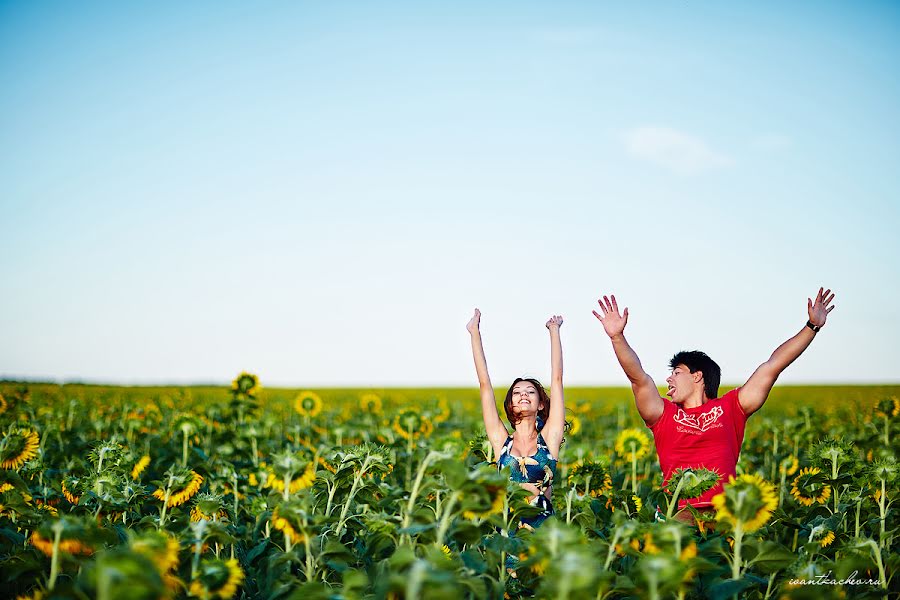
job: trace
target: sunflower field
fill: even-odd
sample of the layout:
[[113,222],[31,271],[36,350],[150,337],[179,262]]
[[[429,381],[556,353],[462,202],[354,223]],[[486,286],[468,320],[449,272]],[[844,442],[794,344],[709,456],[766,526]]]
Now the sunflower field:
[[650,432],[640,423],[628,388],[566,389],[568,429],[553,493],[555,515],[535,530],[517,527],[520,518],[535,514],[525,492],[497,470],[481,421],[478,392],[469,389],[295,390],[262,388],[254,375],[242,372],[229,387],[142,388],[12,383],[0,384],[0,596],[7,598],[396,599],[519,598],[883,598],[900,594],[897,508],[900,472],[895,453],[900,437],[900,386],[832,387],[776,387],[767,405],[749,420],[737,475],[714,500],[715,514],[692,527],[673,517],[679,499],[697,497],[717,482],[716,474],[700,469],[679,471],[664,488]]

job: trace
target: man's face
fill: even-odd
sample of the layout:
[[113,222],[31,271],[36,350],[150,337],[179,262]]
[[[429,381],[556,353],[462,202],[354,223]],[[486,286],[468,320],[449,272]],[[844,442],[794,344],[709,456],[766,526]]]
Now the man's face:
[[673,369],[671,374],[666,380],[668,387],[666,395],[675,403],[681,403],[691,396],[702,380],[702,372],[691,373],[689,368],[683,364],[679,364]]

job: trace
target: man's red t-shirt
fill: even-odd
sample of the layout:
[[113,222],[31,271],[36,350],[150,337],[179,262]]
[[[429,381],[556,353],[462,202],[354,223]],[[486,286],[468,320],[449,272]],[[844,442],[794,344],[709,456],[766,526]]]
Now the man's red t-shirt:
[[665,485],[676,468],[696,468],[701,467],[716,471],[723,477],[716,485],[698,498],[679,501],[679,508],[683,508],[688,502],[696,508],[711,507],[711,498],[721,492],[730,475],[734,477],[737,462],[742,444],[747,416],[739,404],[737,388],[714,400],[710,400],[698,407],[686,409],[666,399],[663,416],[649,428],[653,433]]

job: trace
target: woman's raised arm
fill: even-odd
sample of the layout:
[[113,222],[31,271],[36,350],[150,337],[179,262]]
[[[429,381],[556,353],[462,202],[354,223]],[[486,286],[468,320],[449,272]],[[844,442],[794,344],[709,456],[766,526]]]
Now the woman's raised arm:
[[559,458],[559,449],[564,435],[565,425],[565,414],[563,380],[563,363],[560,330],[563,320],[562,316],[554,315],[547,321],[546,326],[550,333],[551,349],[551,387],[550,391],[551,403],[548,420],[544,427],[542,434],[552,456]]
[[508,433],[500,418],[496,405],[493,388],[489,375],[480,332],[480,311],[476,308],[473,316],[466,326],[471,336],[472,351],[479,383],[483,419],[488,438],[493,446],[495,460],[507,439]]

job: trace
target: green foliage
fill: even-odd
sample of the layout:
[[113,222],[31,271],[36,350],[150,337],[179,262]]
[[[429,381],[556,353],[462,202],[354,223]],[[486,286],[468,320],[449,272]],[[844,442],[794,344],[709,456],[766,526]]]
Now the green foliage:
[[[529,493],[498,472],[480,420],[480,400],[476,390],[315,390],[322,400],[321,413],[301,415],[293,407],[299,391],[262,387],[254,376],[242,373],[231,387],[155,388],[2,384],[0,390],[8,408],[0,415],[0,432],[35,431],[40,445],[27,453],[24,439],[8,439],[5,457],[23,459],[0,473],[0,584],[10,597],[44,591],[45,597],[168,598],[204,597],[334,599],[549,597],[562,598],[825,597],[840,590],[850,597],[879,597],[898,586],[898,465],[892,443],[897,435],[897,387],[776,387],[767,405],[749,421],[738,471],[774,485],[776,507],[769,515],[759,512],[764,501],[753,486],[735,487],[729,508],[738,520],[759,522],[759,528],[736,535],[733,523],[709,523],[709,513],[695,513],[707,523],[702,529],[665,517],[677,488],[680,499],[696,498],[716,483],[716,475],[703,469],[680,470],[664,488],[654,451],[633,462],[613,451],[618,433],[632,427],[644,432],[628,389],[567,389],[568,419],[578,418],[579,428],[568,431],[552,492],[555,515],[534,530],[519,527],[519,520],[537,515]],[[825,576],[869,581],[836,588],[801,584]],[[806,495],[824,498],[804,505],[791,492],[794,482]],[[151,457],[142,473],[132,471],[144,455]],[[393,421],[406,408],[406,429]],[[166,492],[178,502],[163,507]]]

